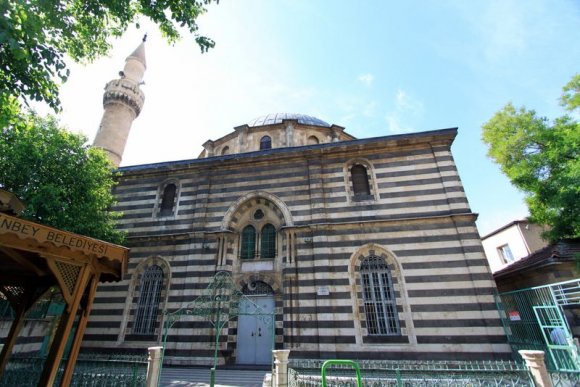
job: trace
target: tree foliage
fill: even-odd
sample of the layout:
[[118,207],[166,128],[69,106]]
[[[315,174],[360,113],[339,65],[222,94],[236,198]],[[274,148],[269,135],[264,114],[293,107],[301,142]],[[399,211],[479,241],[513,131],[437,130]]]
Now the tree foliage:
[[[580,122],[567,115],[558,118],[552,121],[545,117],[539,117],[534,110],[528,110],[523,107],[517,109],[510,103],[492,117],[482,128],[482,139],[488,146],[488,154],[500,167],[514,185],[525,193],[532,222],[549,226],[546,236],[549,240],[554,241],[564,238],[580,238]],[[575,113],[580,107],[580,74],[576,74],[564,88],[561,103],[566,110]]]
[[43,118],[31,112],[20,114],[20,116],[0,131],[0,187],[12,192],[25,202],[27,206],[21,217],[65,230],[115,243],[122,243],[124,235],[115,228],[115,220],[119,214],[109,210],[114,203],[112,192],[115,183],[111,164],[102,150],[86,146],[86,137],[71,133],[59,127],[55,117]]
[[180,37],[179,28],[185,28],[194,36],[195,40],[203,52],[214,46],[213,40],[199,34],[196,18],[206,11],[206,6],[214,0],[165,0],[161,1],[139,0],[10,0],[0,2],[0,115],[11,114],[4,107],[11,97],[21,98],[26,102],[32,100],[45,102],[57,112],[60,108],[58,93],[59,82],[65,82],[69,75],[64,58],[67,53],[74,61],[89,62],[107,53],[111,47],[108,39],[121,36],[128,26],[138,22],[140,17],[149,18],[158,25],[163,35],[172,43]]

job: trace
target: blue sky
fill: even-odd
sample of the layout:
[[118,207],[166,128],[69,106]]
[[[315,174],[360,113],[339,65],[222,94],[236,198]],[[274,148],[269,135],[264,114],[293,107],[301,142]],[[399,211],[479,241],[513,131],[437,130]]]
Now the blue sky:
[[124,37],[114,42],[111,56],[86,66],[72,65],[72,76],[62,89],[63,112],[60,120],[68,129],[84,132],[92,142],[102,114],[102,94],[105,83],[116,77],[126,57],[139,43],[144,32],[148,32],[146,84],[143,88],[146,98],[144,110],[134,123],[122,165],[129,165],[198,157],[205,140],[218,138],[256,117],[273,112],[305,113],[345,127],[347,132],[359,138],[458,127],[459,133],[452,149],[472,210],[480,215],[478,224],[481,235],[527,214],[523,198],[485,155],[486,150],[480,139],[481,125],[508,102],[534,109],[540,114],[552,118],[563,114],[558,104],[561,88],[580,68],[580,2],[575,0],[543,1],[526,0],[514,1],[444,1],[248,0],[242,1],[222,0],[199,20],[201,32],[217,40],[216,48],[203,55],[187,35],[175,46],[168,45],[160,36],[156,28],[144,21],[140,30],[130,29]]

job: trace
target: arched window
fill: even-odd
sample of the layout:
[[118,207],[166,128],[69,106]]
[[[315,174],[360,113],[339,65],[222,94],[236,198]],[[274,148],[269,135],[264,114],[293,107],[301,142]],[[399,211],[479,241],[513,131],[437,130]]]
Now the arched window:
[[308,146],[309,145],[312,145],[319,144],[319,139],[315,136],[310,136],[307,141]]
[[161,267],[157,265],[153,265],[146,269],[141,278],[139,290],[139,298],[135,318],[133,329],[133,333],[138,334],[154,334],[155,330],[159,307],[161,292],[163,284],[163,271]]
[[355,196],[370,195],[370,189],[368,176],[366,168],[362,165],[358,164],[352,167],[351,171],[351,175],[353,187],[353,192]]
[[226,146],[222,149],[221,154],[222,155],[226,155],[230,153],[230,149],[229,146]]
[[241,249],[241,253],[240,255],[241,259],[253,259],[255,256],[256,232],[255,227],[249,225],[244,228],[242,232]]
[[272,148],[271,139],[269,136],[265,136],[261,138],[260,143],[260,150],[269,149],[271,149]]
[[400,335],[400,329],[397,309],[397,305],[390,271],[386,263],[384,258],[375,255],[371,255],[362,260],[360,268],[361,282],[363,293],[364,309],[366,320],[366,327],[369,335]]
[[160,210],[159,212],[161,216],[171,215],[173,212],[175,201],[176,193],[177,189],[175,184],[171,183],[171,184],[166,185],[163,192],[162,199],[160,206]]
[[266,224],[262,229],[261,234],[260,258],[275,258],[276,254],[276,232],[275,227],[271,224]]

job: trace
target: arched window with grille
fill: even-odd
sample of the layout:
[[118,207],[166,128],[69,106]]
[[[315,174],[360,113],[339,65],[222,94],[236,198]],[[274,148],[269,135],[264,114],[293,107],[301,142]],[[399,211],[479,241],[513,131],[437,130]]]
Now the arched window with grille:
[[175,184],[171,183],[166,185],[163,191],[160,207],[159,213],[161,216],[165,216],[172,215],[174,210],[177,188]]
[[351,175],[353,191],[355,197],[360,196],[366,197],[370,195],[370,189],[368,176],[367,169],[363,165],[357,164],[352,167],[351,171]]
[[267,224],[261,229],[260,256],[262,258],[275,258],[276,254],[276,231],[275,227],[271,224]]
[[376,255],[371,255],[361,260],[360,272],[367,331],[369,335],[386,336],[391,335],[400,335],[400,327],[397,309],[397,306],[391,273],[384,258]]
[[271,149],[272,147],[271,138],[268,136],[263,136],[260,141],[260,150]]
[[240,259],[253,259],[255,256],[256,234],[256,231],[254,227],[249,225],[243,229],[241,239],[241,248]]
[[159,306],[164,276],[162,268],[156,264],[146,269],[142,275],[139,288],[139,297],[133,329],[133,334],[154,334],[155,332],[157,319],[159,311]]

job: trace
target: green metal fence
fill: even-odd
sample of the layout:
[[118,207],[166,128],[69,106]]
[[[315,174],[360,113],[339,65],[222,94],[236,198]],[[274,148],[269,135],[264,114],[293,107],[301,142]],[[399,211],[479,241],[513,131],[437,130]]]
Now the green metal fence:
[[[521,363],[506,361],[479,362],[414,361],[359,361],[362,387],[396,386],[501,386],[530,387],[534,386],[528,369]],[[295,360],[290,360],[289,379],[289,385],[293,387],[320,386],[324,383],[321,374],[322,360]],[[327,368],[324,379],[327,386],[357,386],[357,379],[355,370],[349,365],[342,365],[338,364]]]
[[[103,387],[107,386],[134,387],[144,386],[146,380],[147,362],[147,356],[141,356],[117,354],[113,355],[91,354],[81,354],[77,361],[71,385],[75,387]],[[43,368],[45,358],[37,357],[12,357],[9,362],[4,372],[0,377],[0,386],[10,386],[19,387],[36,386]],[[62,360],[56,384],[59,385],[66,360]]]
[[553,387],[575,387],[580,386],[580,371],[567,371],[561,372],[555,371],[549,373],[552,381]]
[[496,301],[508,341],[511,346],[514,359],[521,360],[518,350],[540,350],[546,353],[545,359],[548,369],[555,371],[580,371],[580,362],[578,356],[578,349],[574,343],[570,328],[563,312],[563,307],[574,308],[580,308],[580,280],[571,280],[566,282],[502,293],[496,295]]
[[[49,300],[42,300],[35,303],[29,310],[26,314],[25,319],[43,319],[50,316],[60,315],[64,309],[65,303],[63,302],[57,302]],[[7,319],[12,320],[15,316],[14,311],[11,306],[8,300],[4,299],[0,299],[0,319]]]

